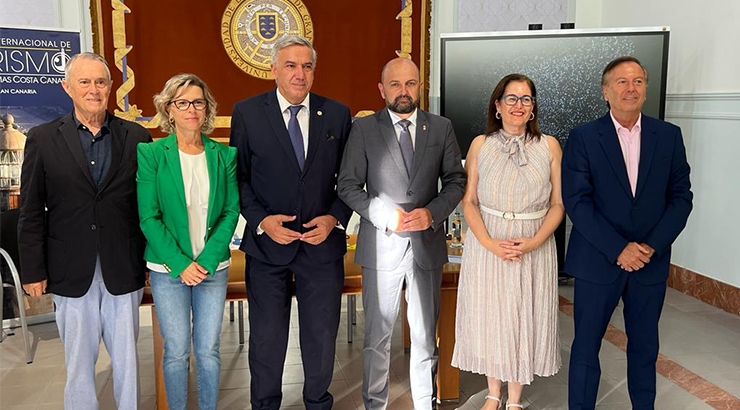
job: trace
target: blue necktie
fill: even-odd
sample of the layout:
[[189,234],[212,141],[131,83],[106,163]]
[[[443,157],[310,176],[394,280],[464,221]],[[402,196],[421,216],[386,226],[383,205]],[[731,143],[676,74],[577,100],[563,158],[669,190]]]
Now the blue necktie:
[[399,144],[405,165],[407,173],[410,178],[412,165],[413,163],[414,149],[409,130],[408,128],[411,123],[410,120],[399,120],[398,124],[402,127],[399,140]]
[[294,105],[289,107],[290,113],[290,118],[288,124],[288,131],[300,169],[303,170],[305,162],[305,158],[303,137],[297,117],[298,113],[303,106],[301,105]]

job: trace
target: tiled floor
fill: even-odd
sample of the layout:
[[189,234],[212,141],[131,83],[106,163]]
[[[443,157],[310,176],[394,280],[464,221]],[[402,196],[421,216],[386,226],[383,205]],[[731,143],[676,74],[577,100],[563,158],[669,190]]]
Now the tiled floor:
[[[735,398],[740,397],[740,318],[669,289],[661,323],[661,354]],[[28,409],[61,409],[65,376],[63,350],[54,323],[31,326],[34,353],[34,364],[25,365],[20,330],[0,344],[0,406],[3,410]],[[334,379],[330,389],[335,398],[335,408],[339,410],[361,409],[362,348],[363,316],[359,311],[354,344],[347,343],[346,314],[344,310],[337,343]],[[238,325],[228,321],[228,308],[225,313],[221,343],[222,367],[219,409],[249,409],[249,374],[246,347],[238,344]],[[562,311],[559,315],[563,367],[555,377],[537,379],[524,392],[527,409],[567,409],[567,364],[573,332],[572,319]],[[605,410],[630,409],[626,383],[626,364],[624,352],[605,340],[601,353],[602,377],[597,408]],[[396,326],[392,349],[390,402],[389,409],[412,409],[409,391],[408,358],[401,345],[400,326]],[[154,409],[154,386],[152,336],[149,308],[142,308],[139,346],[143,409]],[[302,409],[301,393],[303,377],[296,328],[294,323],[285,367],[283,407],[287,409]],[[693,394],[663,376],[658,375],[657,409],[715,409],[699,397],[706,398],[701,389]],[[440,406],[445,410],[458,408],[468,410],[481,408],[486,392],[485,377],[466,373],[461,373],[461,402]],[[115,409],[112,391],[110,360],[102,348],[97,368],[97,386],[101,409]],[[572,301],[573,285],[565,284],[560,287],[560,295]],[[611,323],[618,329],[625,329],[619,308]],[[191,408],[196,408],[194,373],[191,379]]]

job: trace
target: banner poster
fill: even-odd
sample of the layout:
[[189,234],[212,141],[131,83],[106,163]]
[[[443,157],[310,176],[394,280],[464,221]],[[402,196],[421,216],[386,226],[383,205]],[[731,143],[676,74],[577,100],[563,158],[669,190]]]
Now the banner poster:
[[72,101],[66,94],[61,85],[64,75],[64,66],[71,56],[80,52],[80,41],[79,32],[75,31],[6,27],[0,26],[0,117],[1,121],[0,126],[0,211],[17,207],[17,194],[20,182],[20,169],[22,161],[22,149],[28,130],[35,126],[49,121],[70,112],[72,108]]
[[[26,137],[29,130],[35,126],[49,121],[71,112],[72,102],[63,89],[61,83],[64,77],[64,66],[71,56],[80,52],[80,32],[55,29],[20,28],[0,26],[0,121],[0,187],[0,212],[4,223],[13,223],[12,212],[4,212],[19,207],[20,176]],[[20,305],[30,315],[53,312],[51,298],[47,295],[41,298],[26,298]],[[11,292],[5,292],[3,318],[17,317],[11,306]],[[14,235],[3,235],[2,247],[9,250],[18,248],[14,244],[5,242],[15,241]],[[9,271],[3,260],[1,269],[3,282],[12,282]]]

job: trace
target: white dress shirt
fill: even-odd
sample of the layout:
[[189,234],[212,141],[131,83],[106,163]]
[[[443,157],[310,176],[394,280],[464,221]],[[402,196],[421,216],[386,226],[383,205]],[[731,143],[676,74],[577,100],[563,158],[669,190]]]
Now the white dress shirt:
[[[417,117],[418,109],[415,109],[413,113],[407,119],[410,123],[408,128],[414,149],[415,151],[415,141],[416,133]],[[402,126],[398,123],[403,119],[391,110],[388,110],[392,122],[396,133],[396,137],[400,142],[400,135],[402,131]]]
[[[301,103],[296,105],[302,105],[303,107],[298,111],[297,118],[303,139],[304,157],[305,158],[307,154],[309,139],[310,100],[310,92]],[[280,93],[279,88],[276,91],[280,109],[287,129],[291,114],[290,113],[289,107],[293,105]],[[260,223],[256,230],[257,235],[262,235],[264,232]],[[338,221],[336,227],[343,229],[345,229]]]
[[[303,139],[304,157],[305,158],[307,154],[309,133],[309,129],[310,107],[309,103],[310,97],[310,92],[301,103],[295,105],[302,105],[303,107],[298,111],[297,118]],[[287,131],[291,114],[290,113],[289,107],[293,105],[284,98],[279,90],[276,90],[279,106],[282,113]]]
[[[406,119],[410,122],[408,128],[414,150],[415,152],[415,144],[416,130],[418,109],[415,109],[413,113]],[[388,111],[395,130],[397,141],[400,141],[400,136],[403,129],[399,122],[403,119],[395,113],[389,109]],[[386,230],[388,230],[390,219],[394,217],[394,215],[391,215],[386,223]]]

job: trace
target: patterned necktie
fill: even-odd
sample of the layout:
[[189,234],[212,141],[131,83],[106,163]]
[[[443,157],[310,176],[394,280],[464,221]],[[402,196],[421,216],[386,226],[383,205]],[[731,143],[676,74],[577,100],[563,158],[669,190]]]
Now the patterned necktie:
[[399,140],[399,144],[404,161],[408,176],[410,176],[413,162],[414,149],[409,130],[410,121],[405,119],[398,122],[402,129]]
[[290,115],[291,115],[288,124],[288,131],[300,169],[303,170],[305,162],[305,158],[303,137],[297,117],[298,113],[303,106],[301,105],[293,105],[289,107]]

